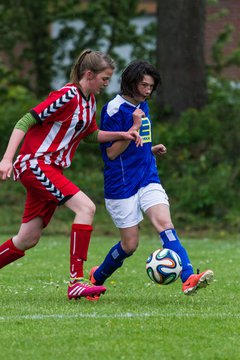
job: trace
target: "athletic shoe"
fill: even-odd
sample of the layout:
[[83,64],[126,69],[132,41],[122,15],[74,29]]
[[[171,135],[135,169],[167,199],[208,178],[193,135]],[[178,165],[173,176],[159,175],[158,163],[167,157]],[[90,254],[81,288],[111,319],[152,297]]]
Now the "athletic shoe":
[[78,299],[82,297],[84,297],[88,300],[99,300],[94,298],[96,296],[100,297],[100,294],[104,294],[106,290],[106,287],[102,286],[98,286],[94,285],[89,281],[83,278],[75,278],[73,282],[71,281],[69,282],[68,291],[68,296],[69,300],[74,299]]
[[204,288],[212,282],[214,274],[212,270],[206,270],[206,271],[199,274],[199,270],[197,274],[193,274],[183,283],[182,287],[182,291],[187,295],[192,295],[196,293],[196,291],[202,288]]
[[96,285],[96,281],[94,277],[94,274],[95,272],[98,268],[98,266],[95,266],[91,268],[89,275],[89,279],[92,284]]
[[[92,267],[89,274],[89,278],[90,282],[94,285],[99,286],[97,285],[96,285],[96,281],[94,277],[94,273],[98,267],[99,266],[96,266]],[[98,301],[100,297],[100,294],[97,294],[95,295],[91,298],[86,298],[90,301]]]

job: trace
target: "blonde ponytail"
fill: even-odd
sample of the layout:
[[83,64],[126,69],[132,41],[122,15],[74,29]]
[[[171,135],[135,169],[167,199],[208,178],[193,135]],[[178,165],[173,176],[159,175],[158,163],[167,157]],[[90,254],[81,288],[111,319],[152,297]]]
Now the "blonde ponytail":
[[87,50],[82,51],[72,68],[70,75],[70,82],[73,83],[78,84],[81,79],[83,76],[86,70],[90,70],[94,73],[96,74],[101,72],[108,68],[115,69],[115,65],[114,60],[109,57],[108,55],[103,53],[99,51],[94,51],[89,49],[85,49]]

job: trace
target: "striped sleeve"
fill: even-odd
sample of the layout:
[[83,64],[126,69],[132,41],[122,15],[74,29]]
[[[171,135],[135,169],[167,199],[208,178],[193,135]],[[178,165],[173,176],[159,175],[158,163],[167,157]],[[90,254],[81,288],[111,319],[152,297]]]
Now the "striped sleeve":
[[35,119],[40,123],[42,123],[46,120],[53,121],[64,121],[68,119],[75,110],[78,102],[77,91],[76,87],[72,86],[66,86],[58,90],[51,92],[47,98],[42,102],[32,109],[30,112]]

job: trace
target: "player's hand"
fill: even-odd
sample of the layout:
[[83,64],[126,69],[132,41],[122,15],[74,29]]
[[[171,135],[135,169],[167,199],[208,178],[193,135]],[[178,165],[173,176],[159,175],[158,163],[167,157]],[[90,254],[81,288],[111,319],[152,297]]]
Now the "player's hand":
[[138,131],[134,130],[131,130],[131,128],[128,132],[124,132],[122,133],[124,138],[124,140],[131,140],[135,141],[136,146],[139,147],[137,146],[141,146],[143,145],[143,141],[141,136],[139,135]]
[[160,156],[166,153],[167,151],[166,147],[162,144],[157,144],[159,145],[152,146],[152,153],[157,156]]
[[141,136],[139,135],[138,131],[133,130],[135,131],[130,131],[130,134],[131,132],[133,136],[135,141],[136,147],[143,146],[143,140]]
[[133,125],[131,129],[134,130],[139,130],[142,124],[142,118],[145,117],[145,113],[140,109],[136,109],[133,113],[132,115],[133,117]]
[[0,180],[1,180],[5,181],[6,179],[11,177],[12,170],[13,166],[12,167],[12,162],[6,159],[2,159],[2,161],[0,163]]

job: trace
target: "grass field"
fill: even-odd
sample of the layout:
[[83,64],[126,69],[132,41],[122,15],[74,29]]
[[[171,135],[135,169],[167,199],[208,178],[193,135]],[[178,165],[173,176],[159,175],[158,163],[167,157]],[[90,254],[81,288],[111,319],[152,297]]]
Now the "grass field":
[[[0,358],[8,360],[41,360],[45,359],[68,360],[88,359],[111,360],[156,360],[172,360],[193,359],[198,360],[239,359],[239,338],[240,330],[239,279],[240,237],[224,241],[216,239],[187,239],[182,242],[187,248],[194,266],[203,270],[210,267],[215,273],[215,281],[206,289],[200,290],[196,296],[188,297],[182,294],[180,281],[167,286],[161,286],[151,283],[145,272],[145,260],[150,253],[158,247],[157,237],[152,236],[149,240],[146,235],[142,236],[139,248],[135,255],[125,261],[125,265],[107,281],[108,292],[97,302],[89,302],[84,299],[77,301],[68,301],[66,294],[69,269],[68,254],[68,237],[45,235],[38,246],[27,253],[25,257],[1,270],[0,286],[1,298],[0,323]],[[92,265],[98,264],[108,249],[117,241],[113,237],[93,236],[89,251],[89,259],[85,266],[88,271]],[[1,236],[0,241],[4,242],[5,238]]]

